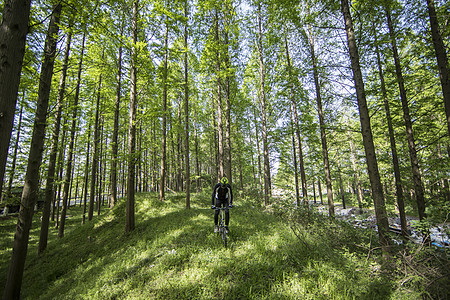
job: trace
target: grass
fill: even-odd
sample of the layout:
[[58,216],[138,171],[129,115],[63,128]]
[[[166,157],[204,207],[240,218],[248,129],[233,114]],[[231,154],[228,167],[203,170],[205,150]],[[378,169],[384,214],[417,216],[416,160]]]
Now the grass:
[[[213,212],[209,207],[209,196],[205,194],[193,194],[190,211],[184,208],[184,196],[180,194],[171,196],[163,203],[157,200],[157,194],[147,193],[136,195],[136,229],[129,234],[125,234],[125,205],[124,200],[112,210],[103,210],[103,214],[81,226],[81,208],[70,208],[65,237],[58,240],[56,230],[51,228],[48,248],[41,257],[37,257],[37,245],[39,229],[39,213],[35,217],[30,242],[21,295],[23,299],[376,299],[386,299],[407,296],[411,299],[420,296],[419,292],[398,288],[395,283],[381,273],[375,256],[367,257],[371,239],[369,234],[316,217],[305,225],[301,220],[293,222],[294,217],[280,217],[280,209],[274,208],[274,213],[255,206],[255,202],[242,200],[231,211],[229,248],[224,248],[221,240],[213,231]],[[10,256],[16,218],[0,221],[1,230],[0,249],[0,293],[3,293]]]

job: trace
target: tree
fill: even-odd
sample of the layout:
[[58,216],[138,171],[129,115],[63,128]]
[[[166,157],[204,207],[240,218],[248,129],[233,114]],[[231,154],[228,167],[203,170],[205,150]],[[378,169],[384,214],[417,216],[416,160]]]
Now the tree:
[[261,110],[262,132],[263,146],[264,168],[264,192],[265,206],[269,205],[269,198],[271,194],[271,186],[270,163],[269,152],[267,134],[268,136],[266,106],[265,77],[265,68],[264,61],[262,40],[263,36],[262,29],[262,15],[261,2],[258,2],[257,14],[258,22],[258,42],[257,42],[259,57],[259,67],[260,83],[259,90]]
[[310,56],[311,55],[315,88],[316,92],[317,110],[318,110],[320,129],[320,133],[322,149],[322,155],[324,164],[324,168],[325,178],[327,190],[327,195],[329,214],[330,217],[334,217],[335,213],[332,189],[332,183],[328,152],[328,147],[326,134],[325,127],[324,115],[322,103],[322,95],[320,87],[318,67],[317,63],[317,59],[315,54],[314,41],[311,31],[309,34]]
[[62,209],[61,214],[61,219],[58,233],[58,237],[61,238],[64,236],[65,219],[66,217],[71,179],[72,171],[73,157],[75,138],[77,119],[78,105],[80,89],[81,81],[81,76],[83,63],[83,59],[85,40],[85,34],[84,32],[81,45],[80,58],[78,68],[77,80],[74,99],[72,117],[71,135],[69,143],[69,151],[67,161],[67,165],[64,182],[63,199]]
[[28,26],[30,11],[31,0],[13,0],[9,1],[5,1],[2,16],[2,22],[0,26],[0,123],[0,200],[2,194],[4,177],[10,139],[13,125],[21,72],[23,59],[25,52],[25,46],[26,36],[28,32]]
[[169,32],[168,23],[168,17],[166,17],[165,27],[164,50],[163,73],[163,77],[162,81],[163,86],[162,105],[162,133],[161,156],[161,160],[160,193],[160,200],[165,202],[166,174],[166,168],[167,134],[167,117],[168,113],[167,106],[167,89],[168,61],[168,30]]
[[378,45],[376,35],[375,38],[375,50],[376,54],[379,73],[380,80],[380,84],[383,100],[387,122],[392,156],[392,160],[394,172],[396,190],[396,194],[397,200],[401,223],[401,228],[403,237],[408,235],[406,219],[405,208],[401,178],[400,171],[397,149],[392,122],[392,120],[388,98],[386,89],[384,76],[382,68],[380,53]]
[[115,100],[114,119],[114,123],[112,140],[111,144],[112,150],[110,183],[111,187],[111,207],[114,207],[117,201],[117,171],[118,149],[119,121],[120,106],[121,96],[121,89],[122,67],[122,54],[123,50],[122,43],[122,39],[124,23],[124,17],[122,16],[121,28],[120,37],[120,43],[118,51],[117,74],[116,93]]
[[55,122],[52,133],[51,146],[49,159],[45,195],[41,226],[40,237],[38,251],[39,254],[45,250],[47,246],[50,212],[50,208],[54,195],[54,181],[57,160],[56,162],[58,150],[58,144],[61,122],[61,117],[63,106],[63,102],[65,90],[67,72],[69,60],[70,47],[72,36],[72,30],[69,29],[69,32],[66,40],[66,44],[64,54],[57,99],[55,117]]
[[412,170],[416,201],[417,202],[419,217],[421,221],[425,216],[425,203],[424,194],[418,160],[417,153],[411,119],[405,85],[401,67],[400,58],[398,52],[394,29],[391,17],[390,6],[386,3],[385,9],[393,53],[396,73],[399,89],[405,124],[406,134],[410,156],[411,166]]
[[437,61],[440,77],[444,102],[445,109],[447,120],[448,133],[450,136],[450,86],[449,67],[447,55],[446,51],[440,32],[439,25],[435,8],[434,0],[427,0],[427,4],[430,21],[431,33]]
[[189,145],[189,99],[188,62],[188,4],[188,0],[185,0],[185,15],[184,38],[184,52],[185,50],[184,59],[184,103],[185,125],[185,167],[186,189],[186,208],[189,209],[190,207],[190,161],[189,156],[190,152]]
[[133,42],[131,56],[131,78],[130,82],[131,86],[130,98],[129,119],[128,146],[128,168],[127,191],[126,220],[126,226],[125,228],[126,232],[132,232],[135,228],[135,165],[136,155],[135,151],[136,137],[136,123],[137,91],[137,72],[136,68],[137,62],[137,48],[138,22],[138,9],[139,1],[135,0],[133,2],[132,27],[132,40]]
[[59,28],[59,23],[62,6],[60,2],[54,6],[50,20],[44,50],[44,60],[41,69],[38,98],[28,163],[18,220],[15,233],[13,251],[6,284],[3,297],[6,299],[19,299],[24,269],[28,246],[29,234],[31,228],[34,208],[39,190],[39,169],[41,164],[45,135],[46,120],[53,69]]
[[357,96],[361,127],[369,177],[371,184],[377,222],[378,232],[380,242],[384,254],[387,255],[389,251],[390,242],[387,234],[389,230],[389,225],[387,217],[382,186],[380,178],[373,139],[368,108],[366,98],[364,84],[360,66],[359,55],[355,37],[351,15],[348,0],[341,0],[341,7],[345,23],[345,29],[347,37],[349,55],[350,57]]

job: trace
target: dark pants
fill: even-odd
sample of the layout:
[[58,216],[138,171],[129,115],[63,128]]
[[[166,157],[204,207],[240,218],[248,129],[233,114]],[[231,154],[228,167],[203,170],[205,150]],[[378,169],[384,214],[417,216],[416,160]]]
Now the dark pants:
[[[225,226],[228,226],[229,222],[229,206],[228,199],[222,200],[216,199],[215,204],[216,208],[225,207]],[[214,222],[215,225],[218,225],[218,221],[220,209],[215,209]]]

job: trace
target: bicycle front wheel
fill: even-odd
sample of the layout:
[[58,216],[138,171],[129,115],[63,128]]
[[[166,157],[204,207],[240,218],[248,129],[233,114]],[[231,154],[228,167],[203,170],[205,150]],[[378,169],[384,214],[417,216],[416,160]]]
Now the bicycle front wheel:
[[227,235],[226,230],[227,229],[223,228],[222,233],[222,238],[224,246],[225,247],[227,247]]

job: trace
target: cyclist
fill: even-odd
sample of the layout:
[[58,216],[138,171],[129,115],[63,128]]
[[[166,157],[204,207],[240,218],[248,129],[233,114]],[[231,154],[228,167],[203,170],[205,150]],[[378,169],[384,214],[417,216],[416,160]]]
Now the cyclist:
[[227,178],[223,177],[220,182],[215,185],[212,195],[211,208],[215,209],[214,220],[215,227],[213,232],[218,232],[218,228],[219,208],[223,206],[225,209],[225,227],[227,234],[229,231],[228,227],[229,223],[229,208],[231,208],[233,199],[232,190]]

